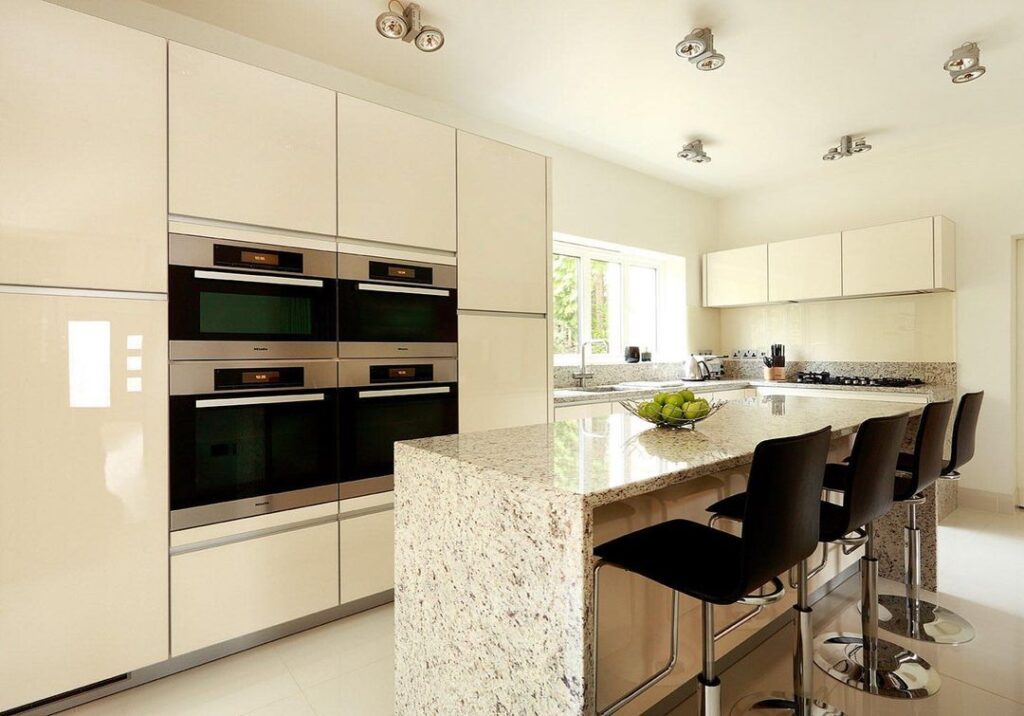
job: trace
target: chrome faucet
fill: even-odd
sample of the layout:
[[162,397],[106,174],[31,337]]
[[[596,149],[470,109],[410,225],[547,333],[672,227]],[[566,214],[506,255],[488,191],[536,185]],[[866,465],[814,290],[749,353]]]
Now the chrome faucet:
[[604,344],[606,348],[610,348],[607,340],[603,339],[591,339],[593,340],[582,341],[580,349],[580,371],[571,375],[578,383],[578,387],[585,388],[588,379],[593,377],[593,374],[587,372],[586,359],[586,349],[588,345],[599,344]]

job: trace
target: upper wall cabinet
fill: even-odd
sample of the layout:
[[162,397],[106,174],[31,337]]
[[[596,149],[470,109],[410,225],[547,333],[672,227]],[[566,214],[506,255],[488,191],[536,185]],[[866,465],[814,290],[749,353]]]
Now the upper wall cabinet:
[[336,151],[335,92],[193,48],[171,42],[169,49],[169,105],[170,213],[181,215],[334,236],[336,228]]
[[547,171],[545,157],[498,142],[458,131],[458,307],[467,309],[544,314],[547,309],[547,282],[550,260],[547,220]]
[[338,94],[338,236],[453,252],[456,250],[456,131],[452,128],[348,96]]
[[842,232],[843,280],[843,296],[855,296],[955,289],[955,224],[945,217],[936,216],[873,227]]
[[37,0],[5,0],[0,5],[0,81],[4,95],[0,103],[0,283],[166,292],[166,42],[162,39]]
[[836,233],[826,235],[772,243],[768,244],[768,302],[809,300],[833,297],[842,295],[842,245],[841,234]]
[[768,250],[766,244],[710,253],[704,256],[704,302],[706,306],[715,307],[746,305],[764,303],[768,300]]

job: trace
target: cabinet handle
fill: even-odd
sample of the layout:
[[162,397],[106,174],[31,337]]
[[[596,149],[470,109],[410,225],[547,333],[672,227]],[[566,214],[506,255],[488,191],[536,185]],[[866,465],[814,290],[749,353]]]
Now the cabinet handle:
[[378,398],[398,396],[409,396],[439,394],[447,394],[451,392],[450,386],[441,386],[439,387],[432,387],[401,389],[358,391],[358,398],[362,399],[371,398]]
[[443,289],[423,288],[377,284],[359,283],[357,286],[358,290],[393,293],[421,295],[445,297],[450,296],[450,291]]
[[244,397],[232,398],[198,399],[194,402],[196,408],[205,408],[284,403],[314,402],[325,400],[325,394],[321,393],[310,394]]
[[311,287],[323,288],[323,280],[316,279],[284,277],[256,274],[248,274],[201,270],[196,269],[194,273],[195,278],[200,279],[238,282]]

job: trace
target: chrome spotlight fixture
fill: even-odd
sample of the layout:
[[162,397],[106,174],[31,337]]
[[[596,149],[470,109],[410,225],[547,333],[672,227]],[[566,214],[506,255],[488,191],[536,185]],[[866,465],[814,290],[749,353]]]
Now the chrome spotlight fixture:
[[[435,27],[421,24],[421,9],[418,3],[410,3],[404,7],[399,0],[390,0],[387,11],[378,16],[376,22],[376,27],[379,34],[388,39],[401,39],[406,42],[411,42],[420,50],[424,52],[433,52],[440,49],[444,43],[444,36],[441,30]],[[396,5],[402,10],[401,14],[392,11],[392,5]]]
[[711,159],[704,150],[702,140],[697,139],[691,142],[686,145],[677,153],[677,157],[681,158],[694,163],[709,163]]
[[980,49],[976,42],[967,42],[952,51],[951,55],[944,64],[944,69],[949,72],[952,82],[958,84],[969,82],[985,74],[986,68],[980,64]]
[[837,146],[831,148],[823,155],[822,159],[826,161],[832,161],[872,150],[872,145],[868,144],[865,137],[854,138],[850,135],[844,135]]
[[700,70],[705,71],[717,70],[726,62],[724,56],[715,50],[713,34],[709,28],[695,28],[681,41],[676,46],[675,51],[678,56],[686,59]]

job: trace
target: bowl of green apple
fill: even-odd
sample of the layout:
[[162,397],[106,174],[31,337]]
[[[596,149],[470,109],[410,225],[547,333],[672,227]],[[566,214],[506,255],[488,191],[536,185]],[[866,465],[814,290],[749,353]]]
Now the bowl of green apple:
[[691,390],[682,390],[678,392],[659,392],[649,400],[637,401],[631,400],[621,401],[621,405],[633,415],[657,426],[673,429],[693,429],[696,424],[713,414],[725,403],[721,401],[709,401],[704,398],[698,398]]

